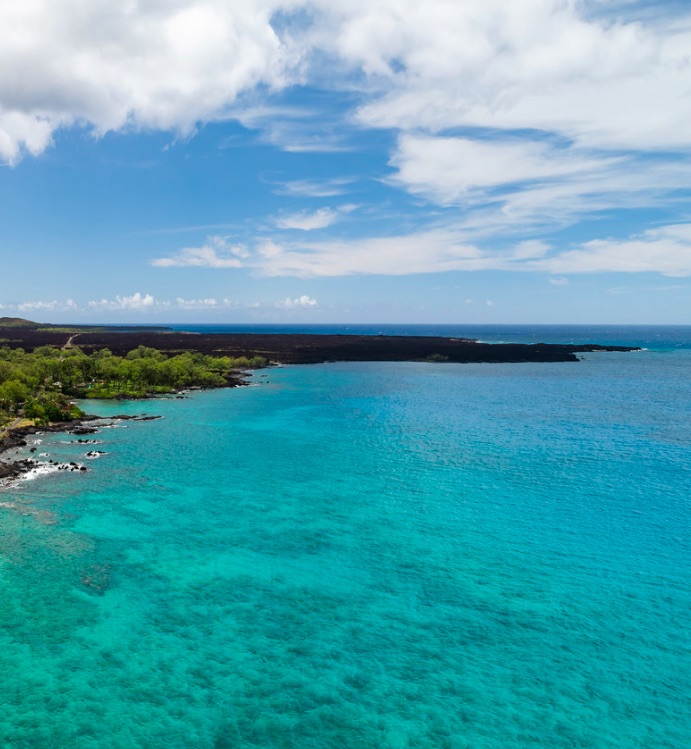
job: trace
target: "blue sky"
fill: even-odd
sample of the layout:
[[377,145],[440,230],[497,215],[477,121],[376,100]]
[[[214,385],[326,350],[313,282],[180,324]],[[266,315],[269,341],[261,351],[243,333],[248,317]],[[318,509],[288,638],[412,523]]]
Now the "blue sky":
[[0,313],[54,322],[206,322],[691,323],[691,12],[686,4],[560,0],[431,0],[305,1],[248,0],[240,7],[225,0],[138,0],[117,4],[100,0],[28,0],[20,5],[0,0]]

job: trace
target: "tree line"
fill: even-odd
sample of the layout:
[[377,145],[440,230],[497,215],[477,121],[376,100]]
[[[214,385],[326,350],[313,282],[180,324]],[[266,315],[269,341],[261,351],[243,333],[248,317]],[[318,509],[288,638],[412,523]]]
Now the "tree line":
[[117,356],[106,348],[87,355],[76,346],[63,349],[46,346],[37,348],[32,352],[2,346],[0,350],[0,423],[22,416],[43,423],[71,420],[80,416],[80,410],[71,402],[70,398],[138,398],[171,392],[190,387],[214,388],[227,385],[238,370],[266,366],[266,360],[261,357],[239,357],[217,356],[188,352],[172,356],[153,348],[140,346],[123,356]]

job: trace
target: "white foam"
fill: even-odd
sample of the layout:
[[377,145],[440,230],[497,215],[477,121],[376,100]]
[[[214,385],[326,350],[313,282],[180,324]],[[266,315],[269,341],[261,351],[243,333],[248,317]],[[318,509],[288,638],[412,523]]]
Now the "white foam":
[[28,481],[33,480],[41,476],[47,475],[59,471],[58,464],[42,463],[32,468],[26,473],[22,474],[19,478],[23,481]]
[[81,472],[83,467],[77,464],[73,465],[69,463],[44,463],[46,462],[36,464],[27,472],[23,474],[18,478],[25,481],[29,480],[33,480],[39,477],[59,472]]

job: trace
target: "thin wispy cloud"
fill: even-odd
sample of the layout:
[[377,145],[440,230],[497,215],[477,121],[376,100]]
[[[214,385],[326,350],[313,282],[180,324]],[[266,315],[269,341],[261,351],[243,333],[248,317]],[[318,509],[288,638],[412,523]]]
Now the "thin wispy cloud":
[[303,212],[281,216],[275,219],[276,226],[281,229],[296,229],[304,231],[308,231],[325,228],[335,223],[339,217],[339,212],[329,208],[323,208],[313,212]]
[[312,180],[308,179],[300,180],[290,180],[283,182],[275,183],[275,192],[280,195],[299,197],[321,198],[334,197],[344,195],[350,191],[350,186],[354,183],[356,178],[352,177],[342,177],[325,180]]
[[249,253],[244,246],[230,243],[225,237],[216,235],[208,238],[206,244],[200,247],[183,248],[173,256],[153,259],[150,263],[156,267],[189,267],[212,268],[242,268],[242,258],[247,257]]
[[[493,270],[527,272],[542,272],[555,275],[554,285],[566,285],[569,281],[562,275],[600,272],[631,273],[649,272],[670,276],[691,276],[691,224],[668,226],[649,231],[640,237],[631,237],[624,240],[594,240],[563,250],[537,240],[524,241],[500,250],[469,242],[460,230],[440,229],[404,235],[353,239],[303,241],[274,239],[257,240],[251,249],[245,249],[245,256],[231,265],[224,265],[217,256],[209,257],[206,265],[196,262],[197,267],[234,269],[243,268],[259,275],[275,277],[339,277],[355,275],[401,276],[456,271],[480,271]],[[185,265],[188,256],[199,257],[188,247],[177,255],[152,261],[159,267]]]
[[345,215],[353,212],[357,206],[353,205],[345,205],[334,208],[322,208],[315,211],[304,211],[296,213],[283,215],[274,219],[275,225],[280,229],[292,229],[304,231],[311,231],[326,228],[336,223]]
[[691,277],[691,224],[669,226],[647,231],[641,236],[628,238],[624,240],[607,239],[590,241],[578,248],[563,252],[542,262],[541,267],[554,273],[606,273],[610,272],[631,273],[659,273],[666,276],[677,277]]
[[341,153],[351,151],[354,147],[348,143],[348,134],[334,119],[334,115],[327,110],[317,110],[312,107],[291,107],[264,106],[247,109],[238,109],[229,113],[247,128],[258,131],[260,141],[280,148],[288,152],[299,153]]

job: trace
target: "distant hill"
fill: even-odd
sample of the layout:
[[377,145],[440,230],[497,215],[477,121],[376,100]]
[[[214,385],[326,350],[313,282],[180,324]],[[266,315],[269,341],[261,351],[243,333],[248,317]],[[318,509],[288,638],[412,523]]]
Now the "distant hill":
[[14,317],[0,317],[0,328],[36,328],[40,327],[40,324],[26,319]]

